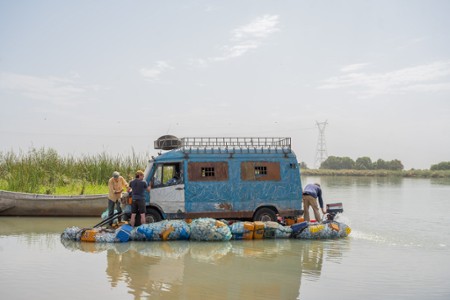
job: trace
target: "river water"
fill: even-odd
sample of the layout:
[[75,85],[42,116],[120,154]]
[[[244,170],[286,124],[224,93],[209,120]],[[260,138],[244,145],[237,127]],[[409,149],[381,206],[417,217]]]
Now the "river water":
[[450,209],[450,179],[365,178],[361,177],[302,177],[303,184],[319,181],[323,187],[325,203],[343,202],[344,212],[339,219],[351,226],[352,232],[348,239],[308,241],[292,239],[218,242],[134,242],[120,244],[97,244],[60,241],[60,233],[68,226],[90,227],[98,222],[97,218],[48,218],[0,217],[0,299],[316,299],[384,299],[450,299],[450,222],[448,216]]

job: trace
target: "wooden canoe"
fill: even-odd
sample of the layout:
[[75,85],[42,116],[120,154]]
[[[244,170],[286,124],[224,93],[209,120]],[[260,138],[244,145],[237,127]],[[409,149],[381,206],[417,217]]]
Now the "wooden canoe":
[[4,191],[0,190],[0,216],[93,216],[98,217],[107,208],[108,202],[107,194],[94,195],[60,196],[39,194],[35,194],[12,192]]

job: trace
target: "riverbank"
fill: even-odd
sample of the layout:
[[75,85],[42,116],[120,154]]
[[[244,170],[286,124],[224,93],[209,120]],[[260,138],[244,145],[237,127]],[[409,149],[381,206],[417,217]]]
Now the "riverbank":
[[345,176],[378,177],[386,177],[390,176],[410,178],[450,178],[450,171],[442,171],[420,170],[405,170],[401,171],[381,170],[340,170],[318,169],[301,169],[301,174],[305,176]]
[[145,168],[149,156],[148,154],[142,155],[137,154],[113,156],[106,153],[100,153],[96,155],[84,155],[80,157],[66,156],[60,156],[55,150],[42,148],[38,149],[33,148],[26,152],[13,153],[12,151],[5,153],[0,152],[0,190],[25,193],[53,195],[78,195],[103,194],[108,192],[107,182],[112,175],[112,171],[117,171],[128,181],[133,178],[136,170]]

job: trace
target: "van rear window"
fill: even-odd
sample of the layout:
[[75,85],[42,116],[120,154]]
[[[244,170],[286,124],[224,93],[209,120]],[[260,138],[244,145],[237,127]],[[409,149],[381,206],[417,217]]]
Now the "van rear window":
[[189,181],[224,181],[228,180],[228,162],[190,162],[188,165],[188,175]]
[[281,181],[280,170],[280,162],[241,162],[241,179],[244,181]]

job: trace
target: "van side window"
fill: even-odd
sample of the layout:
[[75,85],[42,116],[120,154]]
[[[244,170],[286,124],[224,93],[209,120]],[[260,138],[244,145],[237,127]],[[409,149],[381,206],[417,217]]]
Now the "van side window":
[[280,168],[280,162],[241,162],[241,179],[244,181],[281,181]]
[[188,177],[189,181],[224,181],[228,180],[228,162],[190,162],[188,165]]

